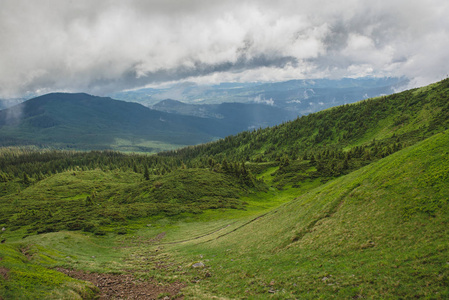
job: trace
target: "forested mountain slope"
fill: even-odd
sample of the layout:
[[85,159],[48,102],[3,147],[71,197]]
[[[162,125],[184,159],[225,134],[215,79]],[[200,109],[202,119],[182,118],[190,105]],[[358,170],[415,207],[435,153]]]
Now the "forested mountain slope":
[[233,130],[232,134],[236,134],[242,131],[261,128],[265,128],[269,126],[274,126],[294,119],[299,115],[295,112],[272,105],[252,103],[234,103],[206,104],[189,104],[169,99],[167,99],[153,105],[152,108],[158,110],[172,113],[218,119],[222,121],[226,127]]
[[183,145],[196,144],[210,141],[218,137],[223,137],[234,132],[225,127],[218,120],[171,114],[150,109],[139,104],[92,96],[87,94],[75,94],[55,93],[34,98],[16,106],[0,112],[0,145],[4,146],[25,145],[35,145],[43,147],[84,150],[101,149],[131,150],[153,152],[169,148],[175,148]]
[[165,155],[172,155],[185,158],[212,156],[218,159],[225,157],[238,160],[269,161],[286,155],[296,158],[307,153],[325,149],[348,149],[355,146],[365,146],[373,142],[378,142],[379,151],[383,151],[383,144],[390,145],[392,140],[404,145],[408,145],[449,127],[449,79],[421,88],[405,91],[400,93],[336,107],[298,118],[294,121],[269,128],[245,132],[216,142],[166,153]]

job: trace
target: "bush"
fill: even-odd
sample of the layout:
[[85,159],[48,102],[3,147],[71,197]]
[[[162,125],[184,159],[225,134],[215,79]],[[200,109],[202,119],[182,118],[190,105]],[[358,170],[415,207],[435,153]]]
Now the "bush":
[[117,234],[122,235],[124,235],[128,233],[127,229],[125,228],[120,228],[117,230]]

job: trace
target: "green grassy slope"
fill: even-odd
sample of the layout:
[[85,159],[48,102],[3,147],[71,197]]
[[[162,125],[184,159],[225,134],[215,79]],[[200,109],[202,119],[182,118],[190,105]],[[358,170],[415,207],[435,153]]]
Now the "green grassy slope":
[[309,192],[282,206],[263,217],[229,234],[211,241],[202,241],[174,247],[171,251],[175,251],[179,258],[202,258],[211,277],[201,276],[201,288],[191,289],[192,293],[207,298],[211,295],[221,295],[232,298],[256,298],[264,299],[270,296],[275,299],[298,298],[405,298],[424,297],[441,299],[449,297],[449,159],[449,131],[431,138]]
[[211,143],[164,154],[184,157],[188,159],[206,156],[212,156],[219,160],[225,158],[239,160],[264,161],[271,161],[288,154],[289,158],[295,158],[309,152],[325,149],[347,149],[362,145],[366,145],[375,140],[380,143],[391,144],[391,139],[396,140],[404,145],[410,145],[449,127],[449,78],[432,85],[418,89],[410,90],[388,96],[365,100],[354,104],[339,106],[302,117],[294,121],[266,129],[261,129],[251,132],[246,132]]
[[145,180],[141,174],[130,172],[92,170],[88,171],[67,171],[52,176],[27,187],[20,191],[6,195],[0,198],[2,205],[0,213],[0,227],[6,226],[11,235],[16,236],[64,230],[81,230],[101,235],[107,232],[118,232],[123,234],[128,231],[122,228],[135,222],[147,222],[166,217],[174,219],[197,215],[208,209],[224,210],[229,209],[245,209],[245,202],[239,198],[251,192],[249,188],[231,176],[202,169],[179,169],[163,176],[155,175],[150,175],[149,180]]
[[93,299],[98,292],[98,288],[91,283],[84,281],[74,279],[54,270],[43,267],[42,263],[48,264],[56,261],[51,258],[39,253],[40,248],[36,246],[20,245],[2,245],[0,247],[0,294],[3,299]]

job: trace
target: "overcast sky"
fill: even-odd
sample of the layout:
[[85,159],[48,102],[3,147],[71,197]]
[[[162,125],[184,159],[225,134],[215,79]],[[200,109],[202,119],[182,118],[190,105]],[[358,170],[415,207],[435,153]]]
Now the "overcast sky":
[[0,98],[22,96],[27,93],[44,93],[54,91],[83,91],[98,95],[154,84],[184,80],[206,83],[216,83],[226,81],[280,81],[292,79],[357,77],[366,76],[405,76],[412,79],[412,85],[422,85],[445,78],[449,72],[449,0],[344,0],[251,1],[199,0],[126,0],[109,1],[97,0],[0,0]]

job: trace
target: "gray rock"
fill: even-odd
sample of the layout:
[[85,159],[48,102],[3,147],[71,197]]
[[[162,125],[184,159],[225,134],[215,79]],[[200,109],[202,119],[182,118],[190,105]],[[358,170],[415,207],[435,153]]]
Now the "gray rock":
[[191,266],[194,268],[201,268],[205,267],[204,263],[200,262],[196,263]]

